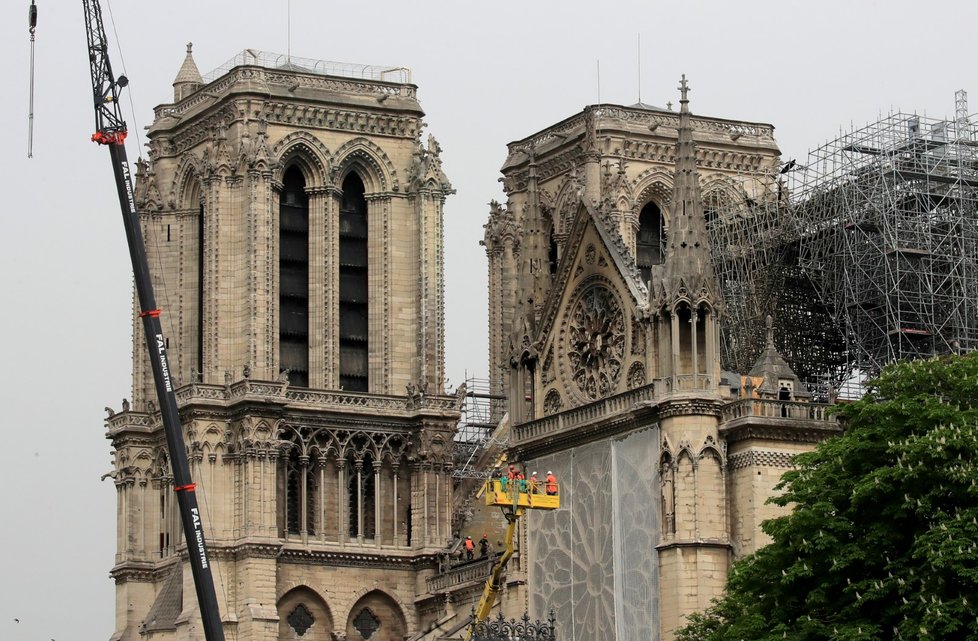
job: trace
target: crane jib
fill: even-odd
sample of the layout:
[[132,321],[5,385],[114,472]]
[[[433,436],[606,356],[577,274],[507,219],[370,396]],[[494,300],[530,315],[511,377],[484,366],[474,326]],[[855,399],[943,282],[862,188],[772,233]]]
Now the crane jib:
[[166,341],[160,325],[160,311],[156,306],[144,240],[135,203],[131,169],[125,151],[126,126],[119,108],[118,91],[129,84],[125,76],[114,79],[108,58],[105,32],[98,0],[82,0],[86,24],[93,94],[95,98],[96,131],[92,136],[93,141],[109,148],[133,271],[136,289],[147,348],[161,414],[165,441],[173,475],[174,486],[197,597],[204,636],[207,641],[225,641],[203,529],[203,520],[196,498],[166,351]]

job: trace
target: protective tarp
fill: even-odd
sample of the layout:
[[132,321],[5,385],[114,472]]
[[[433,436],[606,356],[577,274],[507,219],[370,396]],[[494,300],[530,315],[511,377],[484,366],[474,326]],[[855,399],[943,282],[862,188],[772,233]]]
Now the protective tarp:
[[561,508],[553,512],[527,512],[531,618],[546,618],[551,608],[556,612],[558,637],[563,641],[658,641],[658,565],[655,547],[659,540],[659,490],[656,474],[658,455],[658,429],[646,429],[620,440],[592,443],[528,463],[542,475],[553,469],[561,488]]

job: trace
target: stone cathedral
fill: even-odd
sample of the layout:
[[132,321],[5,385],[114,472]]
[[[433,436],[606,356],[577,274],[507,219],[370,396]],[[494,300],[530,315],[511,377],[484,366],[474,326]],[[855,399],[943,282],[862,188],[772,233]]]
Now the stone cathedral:
[[502,171],[507,204],[492,203],[484,243],[489,259],[490,321],[490,382],[496,395],[508,398],[509,454],[532,471],[556,470],[561,480],[561,510],[541,514],[530,510],[522,534],[521,573],[510,578],[512,589],[523,590],[531,617],[542,618],[554,608],[560,638],[626,641],[668,640],[690,612],[704,609],[722,591],[731,561],[765,543],[760,523],[778,512],[765,502],[795,454],[839,430],[822,405],[814,404],[775,347],[773,322],[767,318],[767,347],[750,372],[722,372],[718,340],[726,302],[711,259],[710,227],[724,224],[719,211],[751,215],[747,203],[779,192],[765,177],[775,174],[780,155],[770,125],[691,115],[684,77],[679,112],[647,105],[594,105],[542,131],[510,144]]
[[[459,535],[480,536],[487,515],[464,509],[471,498],[453,477],[455,443],[464,393],[444,393],[443,205],[452,191],[434,137],[422,141],[423,113],[407,69],[346,66],[248,50],[202,78],[189,46],[169,103],[158,106],[149,133],[149,159],[138,164],[137,197],[192,468],[210,547],[222,620],[229,640],[373,641],[459,639],[490,569],[491,559],[453,565],[448,556]],[[489,258],[490,391],[506,415],[495,431],[512,462],[560,476],[562,509],[524,518],[497,609],[507,616],[544,618],[554,609],[559,639],[608,640],[670,639],[686,614],[704,608],[722,589],[730,561],[763,545],[760,522],[776,513],[765,501],[794,455],[838,430],[821,405],[812,403],[774,346],[774,324],[767,321],[767,348],[751,372],[722,372],[718,350],[725,295],[711,263],[709,227],[722,224],[716,204],[764,198],[771,190],[761,177],[780,160],[771,125],[691,115],[684,78],[679,109],[598,104],[510,145],[502,170],[506,204],[492,203],[483,243]],[[132,400],[107,419],[118,503],[115,640],[203,640],[149,366],[135,317]]]

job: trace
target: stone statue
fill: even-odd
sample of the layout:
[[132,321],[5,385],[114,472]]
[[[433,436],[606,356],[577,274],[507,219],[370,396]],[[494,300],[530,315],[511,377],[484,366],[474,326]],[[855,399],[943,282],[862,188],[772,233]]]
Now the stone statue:
[[104,411],[106,412],[108,417],[110,418],[115,415],[115,411],[110,407],[106,406],[105,408],[104,406]]
[[250,363],[246,363],[243,368],[243,377],[246,379],[250,378],[251,372],[251,370]]
[[130,403],[128,399],[123,397],[122,402],[122,412],[126,412],[130,411]]
[[190,373],[190,381],[192,384],[201,383],[201,373],[195,368],[191,368]]

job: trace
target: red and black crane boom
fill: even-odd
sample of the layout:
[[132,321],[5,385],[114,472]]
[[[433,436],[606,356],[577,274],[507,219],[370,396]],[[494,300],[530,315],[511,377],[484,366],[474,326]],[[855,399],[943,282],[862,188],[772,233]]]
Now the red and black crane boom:
[[207,641],[223,641],[224,637],[215,590],[194,484],[192,480],[166,350],[166,343],[159,318],[161,312],[156,305],[142,233],[135,204],[132,175],[124,144],[127,132],[119,103],[119,91],[129,83],[125,76],[114,77],[109,60],[107,42],[99,0],[83,0],[93,93],[96,128],[91,140],[109,149],[135,280],[140,316],[142,320],[158,399],[180,513],[197,595],[202,624]]

